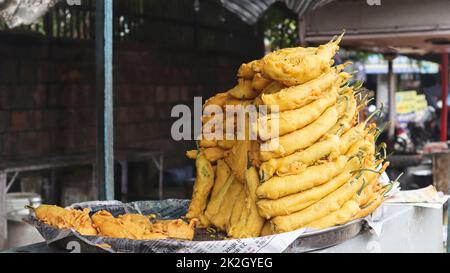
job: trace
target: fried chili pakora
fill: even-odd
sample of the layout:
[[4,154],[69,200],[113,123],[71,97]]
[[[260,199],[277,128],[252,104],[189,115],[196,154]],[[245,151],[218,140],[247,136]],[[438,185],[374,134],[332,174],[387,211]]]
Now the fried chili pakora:
[[109,212],[104,210],[96,212],[91,217],[89,216],[90,210],[86,208],[82,210],[72,209],[67,209],[52,205],[42,205],[37,208],[33,208],[36,216],[39,220],[47,224],[60,229],[71,228],[83,235],[93,236],[95,235],[116,238],[123,238],[137,240],[153,240],[171,238],[189,240],[193,240],[195,221],[186,222],[180,219],[170,220],[157,220],[153,223],[148,216],[137,214],[125,214],[115,217]]
[[64,208],[52,205],[41,205],[37,208],[33,208],[35,214],[38,219],[47,224],[54,227],[62,229],[65,228],[73,228],[78,232],[83,235],[97,235],[97,231],[93,226],[89,214],[90,210],[86,208],[82,210],[77,210],[73,209],[69,210]]
[[194,230],[195,220],[188,223],[180,219],[175,219],[173,220],[158,220],[154,223],[152,227],[154,232],[159,232],[165,234],[169,237],[172,238],[188,240],[193,240],[194,236]]

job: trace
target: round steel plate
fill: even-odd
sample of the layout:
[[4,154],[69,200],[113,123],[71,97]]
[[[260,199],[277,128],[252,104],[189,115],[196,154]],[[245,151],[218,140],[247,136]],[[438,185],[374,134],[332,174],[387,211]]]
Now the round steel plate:
[[310,232],[302,235],[289,246],[284,252],[287,253],[293,253],[308,252],[325,248],[333,246],[355,237],[363,230],[364,222],[362,219],[358,219],[343,225],[334,227],[332,227],[327,229]]

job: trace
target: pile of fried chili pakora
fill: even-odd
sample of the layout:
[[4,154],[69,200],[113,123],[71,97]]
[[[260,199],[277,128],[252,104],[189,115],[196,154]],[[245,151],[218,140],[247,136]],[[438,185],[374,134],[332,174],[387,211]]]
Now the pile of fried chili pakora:
[[[339,48],[342,35],[319,47],[301,48],[287,48],[272,52],[261,59],[241,65],[237,74],[238,84],[228,92],[219,93],[205,102],[202,119],[203,128],[212,127],[223,132],[223,138],[212,138],[203,131],[202,139],[198,143],[198,148],[187,152],[188,157],[196,160],[196,178],[191,202],[186,219],[198,219],[199,227],[210,227],[226,233],[231,238],[255,237],[307,228],[321,229],[343,224],[370,214],[383,202],[391,184],[385,185],[379,184],[380,176],[387,168],[385,144],[376,145],[377,138],[382,130],[369,121],[381,111],[378,111],[363,121],[360,113],[370,100],[361,82],[350,83],[352,75],[344,71],[346,64],[334,66],[333,58]],[[246,117],[245,127],[251,128],[257,135],[256,140],[246,136],[243,141],[225,137],[237,132],[226,132],[231,128],[236,131],[236,124],[228,127],[230,115],[210,114],[205,109],[211,105],[216,105],[225,110],[228,106],[243,105],[265,106],[278,114],[261,116],[253,123]],[[217,119],[228,125],[218,127]],[[263,145],[272,149],[262,149]],[[276,126],[278,130],[270,130]]]
[[97,212],[90,216],[90,210],[86,208],[82,210],[72,209],[67,209],[52,205],[42,205],[33,209],[36,216],[40,221],[57,228],[64,229],[73,229],[82,235],[91,236],[102,236],[116,238],[124,238],[138,240],[151,240],[171,238],[188,240],[192,240],[194,236],[194,222],[187,223],[181,219],[169,220],[161,220],[151,221],[152,217],[139,214],[125,214],[114,217],[110,212],[102,210]]
[[[382,185],[379,178],[388,166],[385,144],[376,145],[377,139],[382,130],[370,121],[379,111],[363,120],[360,113],[370,100],[360,82],[350,83],[352,75],[344,71],[346,64],[334,66],[333,58],[338,49],[342,35],[319,47],[301,48],[287,48],[272,52],[261,59],[241,65],[237,74],[238,84],[227,92],[219,93],[205,102],[202,116],[203,134],[197,149],[186,152],[189,158],[195,159],[196,175],[191,203],[185,217],[190,223],[181,220],[159,221],[153,222],[143,215],[128,214],[115,217],[105,211],[98,212],[89,217],[89,210],[68,210],[52,206],[42,206],[36,209],[36,216],[46,223],[59,228],[73,228],[82,234],[146,240],[168,238],[193,239],[194,226],[217,230],[227,234],[228,238],[245,238],[262,236],[305,228],[321,229],[343,224],[370,214],[384,201],[386,193],[392,184]],[[258,115],[255,122],[244,114],[244,126],[240,126],[233,116],[206,111],[209,105],[224,110],[229,106],[265,106],[269,115]],[[244,127],[243,138],[237,139],[239,127]],[[210,128],[211,135],[205,134],[205,128]],[[216,129],[222,134],[217,139]]]

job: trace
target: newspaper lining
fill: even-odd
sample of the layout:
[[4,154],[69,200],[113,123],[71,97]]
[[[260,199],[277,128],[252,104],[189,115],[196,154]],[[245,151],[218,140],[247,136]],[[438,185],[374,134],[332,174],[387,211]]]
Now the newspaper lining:
[[405,205],[406,204],[414,206],[425,207],[430,208],[434,208],[438,209],[442,207],[443,204],[447,202],[449,195],[445,195],[441,192],[438,192],[434,186],[430,184],[430,186],[416,190],[400,191],[394,193],[384,202],[391,204]]
[[[57,229],[49,226],[41,222],[31,215],[25,221],[35,226],[49,244],[65,240],[67,246],[76,242],[102,249],[107,252],[174,253],[280,253],[284,251],[301,235],[305,232],[305,229],[301,229],[290,232],[262,237],[241,239],[217,240],[212,240],[206,236],[189,241],[171,239],[157,240],[136,240],[112,238],[93,236],[83,236],[79,234],[74,230],[62,229]],[[159,219],[179,218],[185,214],[189,204],[189,200],[168,199],[161,201],[140,201],[125,204],[119,201],[96,201],[80,203],[69,206],[74,209],[89,208],[93,214],[100,210],[107,210],[116,216],[124,213],[156,214]]]

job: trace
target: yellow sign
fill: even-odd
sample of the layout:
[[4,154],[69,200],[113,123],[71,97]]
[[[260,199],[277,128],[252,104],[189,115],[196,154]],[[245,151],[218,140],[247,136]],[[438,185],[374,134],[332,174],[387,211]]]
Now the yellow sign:
[[428,106],[425,95],[421,94],[418,95],[416,91],[402,91],[396,93],[396,110],[398,114],[404,114],[424,111],[427,107]]

